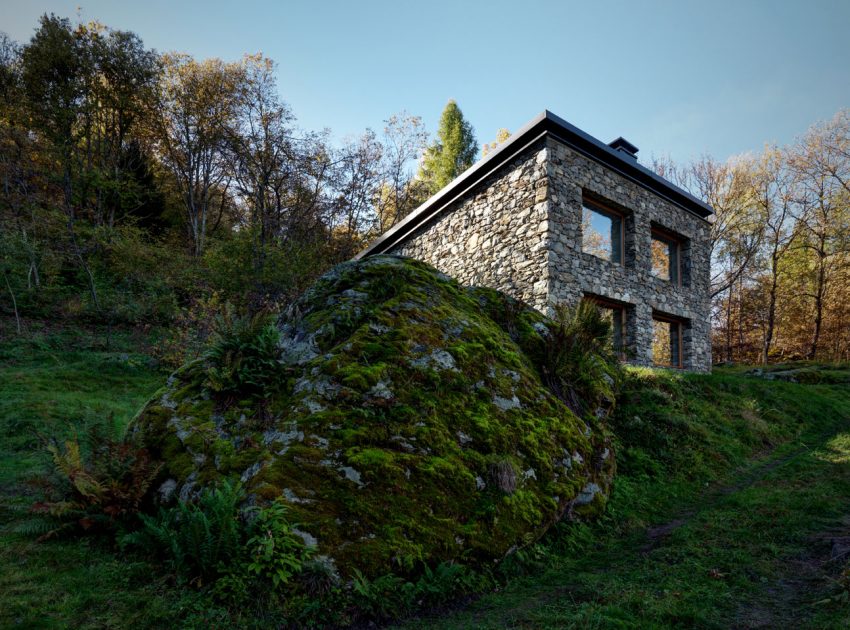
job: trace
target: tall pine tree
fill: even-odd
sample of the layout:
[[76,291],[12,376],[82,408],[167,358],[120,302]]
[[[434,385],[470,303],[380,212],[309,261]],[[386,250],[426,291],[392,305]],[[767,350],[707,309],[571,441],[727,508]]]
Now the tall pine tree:
[[431,194],[441,189],[473,164],[478,152],[478,147],[473,128],[464,118],[460,109],[454,100],[449,100],[441,115],[436,142],[426,150],[418,178],[423,181]]

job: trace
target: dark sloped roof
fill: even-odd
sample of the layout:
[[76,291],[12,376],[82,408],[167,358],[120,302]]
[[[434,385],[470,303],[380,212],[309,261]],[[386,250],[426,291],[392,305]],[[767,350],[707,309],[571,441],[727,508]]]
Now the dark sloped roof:
[[545,110],[525,125],[494,151],[471,167],[359,253],[355,259],[387,251],[404,240],[449,204],[459,198],[502,165],[543,137],[550,135],[585,156],[598,162],[680,207],[705,220],[714,210],[702,201],[641,165],[633,158],[593,137],[549,111]]

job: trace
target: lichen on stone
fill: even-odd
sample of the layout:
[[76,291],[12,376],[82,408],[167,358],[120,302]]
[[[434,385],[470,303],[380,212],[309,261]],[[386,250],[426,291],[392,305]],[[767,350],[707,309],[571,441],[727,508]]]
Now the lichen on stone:
[[180,369],[134,420],[129,433],[164,462],[160,500],[195,497],[200,490],[225,478],[241,479],[253,502],[283,498],[299,534],[347,580],[355,569],[369,577],[414,571],[424,563],[459,561],[471,564],[487,564],[540,537],[553,523],[573,515],[591,516],[603,509],[614,470],[614,458],[603,426],[604,414],[579,418],[542,382],[538,362],[550,323],[542,314],[490,289],[466,288],[422,262],[395,256],[375,256],[340,265],[321,278],[280,319],[280,370],[261,397],[217,396],[204,390],[203,360],[191,369]]

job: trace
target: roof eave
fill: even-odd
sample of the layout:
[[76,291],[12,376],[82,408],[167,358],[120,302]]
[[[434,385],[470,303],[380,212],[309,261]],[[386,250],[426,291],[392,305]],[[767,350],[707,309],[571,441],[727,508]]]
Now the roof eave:
[[545,136],[550,135],[588,157],[595,160],[688,211],[705,220],[714,212],[710,206],[634,161],[626,159],[615,150],[549,111],[545,110],[532,119],[490,154],[475,164],[441,190],[427,200],[396,225],[376,239],[353,259],[361,259],[372,254],[383,253],[406,238],[415,230],[426,223],[445,207],[465,194],[473,187],[503,164]]

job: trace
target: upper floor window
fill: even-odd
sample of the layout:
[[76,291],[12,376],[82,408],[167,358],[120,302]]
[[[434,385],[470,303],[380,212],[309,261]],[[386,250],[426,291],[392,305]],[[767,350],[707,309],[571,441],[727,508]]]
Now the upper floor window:
[[623,226],[624,222],[621,214],[585,200],[582,209],[582,248],[584,252],[615,263],[622,264],[624,256],[623,248],[624,244]]
[[673,236],[653,229],[651,243],[651,263],[653,275],[663,280],[667,280],[674,284],[680,284],[681,275],[680,260],[680,241]]

